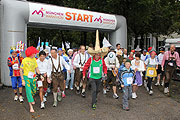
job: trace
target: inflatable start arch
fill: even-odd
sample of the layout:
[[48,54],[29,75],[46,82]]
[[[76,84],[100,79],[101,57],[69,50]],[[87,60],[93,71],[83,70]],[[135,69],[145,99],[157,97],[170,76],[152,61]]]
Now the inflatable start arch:
[[0,34],[1,56],[1,82],[7,86],[11,86],[11,85],[7,63],[7,59],[9,55],[10,46],[15,46],[18,41],[23,41],[21,42],[27,43],[27,26],[32,27],[55,28],[74,30],[94,31],[97,29],[104,32],[108,32],[110,36],[110,43],[115,46],[116,43],[120,43],[122,47],[127,48],[127,29],[126,20],[123,16],[107,14],[77,9],[44,4],[28,2],[25,0],[1,0],[0,5]]

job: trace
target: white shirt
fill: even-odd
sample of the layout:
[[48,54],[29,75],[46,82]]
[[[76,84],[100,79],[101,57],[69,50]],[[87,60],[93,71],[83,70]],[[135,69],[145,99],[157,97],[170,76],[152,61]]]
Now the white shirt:
[[[76,55],[74,61],[73,60],[73,65],[78,68],[80,68],[80,71],[82,71],[84,70],[79,67],[83,67],[87,61],[88,60],[88,56],[85,52],[84,55],[81,53],[80,53]],[[81,63],[80,60],[80,56],[81,58]]]
[[68,55],[69,60],[69,64],[71,72],[73,72],[74,71],[72,63],[72,57],[71,60],[69,56]]
[[[60,65],[61,71],[60,70],[59,68],[58,72],[61,72],[63,69],[63,65],[67,70],[70,70],[70,66],[68,64],[63,58],[64,57],[60,56]],[[55,67],[54,72],[56,72],[55,69],[57,69],[59,64],[59,54],[57,57],[57,59],[56,59],[52,57],[53,62]],[[51,73],[52,71],[52,62],[50,58],[49,61],[51,69]]]
[[132,66],[131,66],[134,71],[136,67],[137,68],[139,69],[137,70],[141,72],[145,70],[144,66],[144,62],[141,60],[139,60],[139,65],[137,66],[135,65],[136,59],[135,59],[131,61]]
[[47,77],[50,77],[51,73],[51,68],[49,62],[49,60],[45,59],[42,63],[42,61],[39,60],[41,59],[37,59],[37,62],[38,68],[41,74],[47,73]]
[[144,61],[145,61],[145,59],[147,55],[143,56],[145,55],[141,54],[141,60]]
[[147,60],[146,58],[145,64],[148,65],[154,65],[152,66],[158,65],[158,61],[155,57],[153,60],[152,58],[148,58]]
[[164,55],[165,54],[160,53],[158,56],[159,64],[160,65],[161,65]]

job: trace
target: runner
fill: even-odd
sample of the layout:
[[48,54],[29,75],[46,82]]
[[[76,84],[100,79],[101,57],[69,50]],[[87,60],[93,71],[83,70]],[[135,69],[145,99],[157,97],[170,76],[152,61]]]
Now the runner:
[[131,64],[131,61],[130,60],[126,60],[125,65],[125,66],[120,73],[121,73],[121,85],[123,92],[123,96],[122,100],[123,108],[124,110],[129,111],[129,105],[128,101],[131,97],[132,93],[132,84],[134,80],[134,71],[130,68]]
[[174,70],[178,67],[176,66],[180,66],[180,63],[179,56],[178,52],[175,51],[175,45],[172,44],[170,47],[170,50],[165,52],[164,55],[161,66],[162,66],[162,71],[165,71],[165,79],[164,92],[165,94],[169,93],[169,86],[172,76],[172,75],[174,72]]
[[118,72],[118,68],[120,67],[119,63],[118,58],[117,58],[113,48],[111,48],[111,51],[110,51],[105,59],[105,61],[107,68],[108,72],[107,70],[107,77],[108,77],[106,82],[106,86],[104,86],[105,88],[103,89],[103,93],[106,94],[106,90],[110,82],[112,82],[113,90],[113,98],[117,99],[120,97],[117,95],[116,88],[117,84],[116,79],[116,75]]
[[144,62],[140,60],[140,55],[141,54],[137,53],[136,52],[135,59],[131,61],[132,67],[132,68],[135,72],[136,77],[135,78],[133,85],[133,89],[132,96],[133,99],[137,98],[137,94],[136,93],[138,89],[138,87],[142,85],[142,73],[145,69],[144,68]]
[[147,56],[147,51],[145,50],[143,50],[143,53],[141,55],[141,59],[144,63]]
[[154,85],[159,86],[160,85],[161,75],[163,79],[162,82],[162,86],[164,86],[164,79],[165,81],[164,71],[162,71],[162,67],[161,66],[164,55],[164,52],[165,50],[163,46],[161,49],[160,47],[160,54],[158,56],[158,60],[159,60],[158,64],[158,68],[157,72],[158,76],[157,79],[157,83]]
[[118,42],[118,44],[116,44],[116,48],[115,51],[116,53],[119,52],[122,54],[123,54],[123,52],[121,48],[121,46]]
[[69,66],[70,64],[71,73],[67,73],[66,87],[67,89],[69,85],[69,80],[70,82],[70,90],[73,90],[74,81],[74,77],[75,71],[73,68],[72,61],[73,54],[73,50],[71,49],[69,49],[68,52]]
[[48,86],[48,83],[51,83],[50,79],[51,69],[49,62],[46,58],[46,53],[44,51],[40,51],[42,52],[39,52],[39,59],[37,59],[37,63],[39,71],[40,71],[40,75],[38,77],[37,82],[39,89],[39,93],[41,104],[40,108],[43,109],[45,108],[44,102],[46,102],[46,99],[45,94],[47,90]]
[[123,53],[123,57],[126,58],[128,58],[127,49],[124,49]]
[[87,75],[85,79],[85,80],[82,81],[83,74],[82,73],[84,66],[88,59],[88,56],[85,52],[85,47],[86,46],[82,45],[80,47],[80,53],[76,55],[74,61],[73,60],[73,65],[74,65],[76,70],[75,71],[76,77],[75,81],[76,79],[75,83],[76,91],[77,94],[80,94],[80,87],[82,87],[83,85],[81,96],[84,97],[86,96],[85,91],[87,83]]
[[[10,72],[12,87],[14,91],[15,96],[14,97],[14,101],[17,101],[19,97],[19,101],[22,102],[23,102],[22,91],[22,80],[20,76],[20,66],[23,59],[23,56],[22,58],[20,52],[18,57],[17,55],[18,51],[16,51],[15,45],[14,47],[11,47],[10,53],[12,56],[8,58],[8,64]],[[17,88],[19,88],[19,96],[18,98],[18,93]]]
[[[67,55],[65,53],[65,49],[63,48],[59,48],[58,51],[59,56],[62,56],[65,61],[69,64],[69,60]],[[62,97],[65,98],[66,97],[65,92],[66,85],[67,73],[67,69],[63,66],[64,82],[64,90],[62,92]]]
[[152,49],[150,52],[150,56],[152,57],[146,59],[145,63],[146,69],[147,84],[147,87],[146,88],[149,93],[149,95],[152,95],[153,94],[152,87],[152,81],[153,81],[156,76],[157,78],[157,73],[156,69],[158,68],[158,60],[155,58],[156,54],[155,50]]
[[35,56],[38,52],[35,47],[31,46],[32,47],[28,47],[25,52],[26,56],[25,60],[24,58],[23,60],[20,68],[20,72],[23,86],[25,86],[26,91],[26,95],[29,103],[30,108],[30,112],[34,112],[33,106],[31,106],[35,104],[35,102],[33,97],[36,93],[36,73],[39,74],[40,74],[40,71],[39,71]]
[[[50,60],[50,65],[52,69],[51,70],[51,76],[53,84],[53,92],[54,100],[53,107],[56,107],[57,105],[57,100],[60,101],[62,100],[62,92],[64,89],[64,74],[62,70],[63,70],[63,65],[66,68],[69,73],[70,73],[70,67],[67,62],[63,59],[63,57],[58,55],[57,50],[58,49],[51,49],[51,56],[52,56]],[[59,86],[60,88],[60,89],[58,88]]]
[[89,83],[91,84],[92,98],[92,109],[95,110],[96,108],[97,101],[97,97],[99,89],[100,83],[101,83],[102,73],[104,73],[107,78],[107,68],[105,64],[104,59],[102,57],[106,55],[108,52],[108,48],[100,48],[99,41],[99,34],[97,29],[96,34],[96,40],[95,49],[91,48],[88,49],[88,53],[92,56],[94,57],[90,57],[86,63],[83,69],[83,80],[85,80],[86,73],[89,67],[90,71],[90,76]]
[[128,59],[132,61],[134,58],[134,53],[132,52],[130,52]]

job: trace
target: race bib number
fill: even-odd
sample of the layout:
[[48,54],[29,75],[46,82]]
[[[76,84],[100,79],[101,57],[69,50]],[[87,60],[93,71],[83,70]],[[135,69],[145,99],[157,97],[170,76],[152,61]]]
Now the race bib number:
[[38,87],[43,87],[43,82],[41,81],[37,81]]
[[169,63],[170,66],[173,66],[173,63]]
[[100,73],[100,67],[93,67],[93,73]]
[[154,75],[154,70],[149,70],[149,75]]
[[127,80],[127,84],[132,84],[133,82],[133,78],[132,77],[128,77]]
[[11,67],[15,70],[19,70],[19,64],[15,64]]
[[29,72],[28,74],[28,78],[29,78],[33,79],[34,75],[34,73],[33,72]]

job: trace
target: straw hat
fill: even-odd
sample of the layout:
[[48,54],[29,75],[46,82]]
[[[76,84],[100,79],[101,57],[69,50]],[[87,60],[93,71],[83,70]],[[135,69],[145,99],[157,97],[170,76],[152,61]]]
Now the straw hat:
[[107,55],[108,51],[108,48],[106,47],[100,48],[99,37],[99,32],[100,31],[96,30],[96,36],[95,49],[94,49],[90,47],[88,49],[88,53],[92,56],[93,56],[98,53],[101,53],[101,56],[103,56]]

